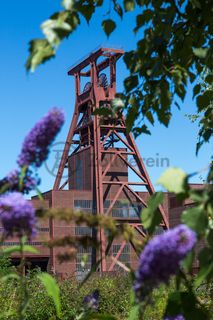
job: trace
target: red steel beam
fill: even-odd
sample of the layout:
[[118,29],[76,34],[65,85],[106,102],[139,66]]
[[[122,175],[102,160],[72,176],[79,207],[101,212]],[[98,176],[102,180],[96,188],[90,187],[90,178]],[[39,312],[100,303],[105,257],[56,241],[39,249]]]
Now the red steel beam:
[[143,203],[144,206],[147,207],[147,205],[145,201],[133,190],[127,185],[124,186],[138,199],[141,203]]
[[[154,188],[150,179],[147,171],[144,164],[139,152],[139,151],[133,138],[132,134],[128,134],[127,137],[127,139],[130,144],[134,148],[136,155],[135,159],[139,168],[139,169],[145,176],[148,183],[147,185],[147,189],[152,196],[155,192]],[[169,222],[165,212],[162,206],[163,205],[159,205],[159,210],[166,227],[169,228]]]
[[[53,190],[59,190],[61,180],[66,162],[68,158],[69,151],[71,146],[74,134],[74,131],[76,127],[79,116],[79,114],[78,105],[76,101],[75,109],[71,124],[66,141],[62,156],[57,174],[56,178],[54,183]],[[77,74],[75,78],[76,88],[76,93],[77,95],[80,89],[80,80],[78,75]]]
[[112,130],[109,130],[103,141],[101,143],[102,147],[103,146],[107,139],[108,139],[112,132]]
[[[101,158],[101,154],[100,137],[101,137],[100,132],[99,116],[97,114],[94,118],[93,131],[94,142],[95,166],[95,178],[96,196],[96,200],[97,214],[104,215],[103,194],[102,172]],[[106,242],[104,230],[103,228],[100,228],[99,233],[100,240],[101,246],[100,254],[101,262],[101,271],[105,272],[107,269],[105,251],[106,253]],[[92,79],[92,83],[97,83],[97,73],[96,66],[93,62],[91,65]],[[96,108],[99,108],[99,102],[96,101]]]
[[140,180],[142,180],[146,183],[147,183],[147,179],[137,170],[124,158],[120,152],[119,151],[118,156],[133,170],[136,174],[137,175],[142,179]]
[[124,240],[121,245],[121,246],[119,250],[114,258],[114,259],[109,268],[108,271],[112,271],[116,263],[116,260],[117,262],[126,244],[126,240]]
[[126,185],[141,185],[146,186],[147,184],[143,182],[132,182],[116,181],[103,181],[103,184],[109,184],[114,185],[112,184],[117,185],[123,184]]
[[104,171],[102,175],[102,179],[103,179],[108,171],[112,164],[115,160],[115,159],[117,156],[117,154],[114,154],[112,158],[110,160]]
[[116,131],[115,129],[113,132],[127,147],[128,148],[133,152],[134,152],[134,150],[127,141],[124,140]]

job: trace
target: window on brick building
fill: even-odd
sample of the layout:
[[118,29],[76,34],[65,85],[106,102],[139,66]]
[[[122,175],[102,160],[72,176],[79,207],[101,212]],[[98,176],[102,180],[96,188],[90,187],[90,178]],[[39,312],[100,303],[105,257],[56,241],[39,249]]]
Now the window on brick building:
[[90,227],[82,226],[76,226],[75,229],[75,235],[80,236],[91,236],[92,234],[92,229]]
[[76,189],[78,190],[82,190],[83,188],[83,159],[80,158],[80,156],[77,160],[76,167],[75,181]]
[[125,202],[117,200],[112,210],[112,215],[113,217],[126,218],[130,217],[131,218],[136,218],[140,217],[140,213],[142,208],[142,206],[137,203]]
[[[20,242],[16,241],[18,242],[14,242],[10,241],[12,242],[7,241],[9,242],[4,242],[0,245],[5,246],[9,246],[20,245]],[[33,242],[29,241],[31,242],[27,242],[24,244],[35,246],[39,246],[43,245],[43,242],[37,242],[39,241],[35,242]]]
[[92,200],[86,200],[82,199],[84,200],[75,199],[74,202],[74,209],[79,209],[83,211],[90,212],[92,212]]
[[[79,248],[78,246],[76,257],[76,275],[78,280],[83,280],[90,271],[91,269],[91,265],[92,249],[91,247],[85,248],[81,246]],[[84,261],[86,256],[86,263],[81,263]]]

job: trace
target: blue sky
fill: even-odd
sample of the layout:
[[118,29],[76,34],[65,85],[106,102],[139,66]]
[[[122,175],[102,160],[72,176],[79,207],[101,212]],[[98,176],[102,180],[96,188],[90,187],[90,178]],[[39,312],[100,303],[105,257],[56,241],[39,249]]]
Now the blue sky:
[[[122,47],[125,51],[135,47],[137,38],[132,32],[134,25],[134,17],[132,13],[128,13],[125,19],[121,24],[117,19],[118,28],[108,40],[101,29],[101,20],[105,18],[100,10],[89,26],[84,22],[72,36],[62,44],[57,53],[57,57],[38,68],[34,74],[27,74],[24,67],[27,56],[28,45],[29,39],[41,37],[40,24],[54,12],[60,8],[60,0],[24,0],[20,1],[5,1],[1,3],[0,20],[0,36],[1,42],[0,61],[1,65],[0,80],[1,103],[0,124],[1,137],[0,142],[1,157],[0,176],[4,176],[12,169],[16,167],[16,162],[24,137],[37,120],[41,118],[51,107],[56,106],[63,108],[66,114],[66,122],[56,141],[65,141],[72,116],[74,104],[74,80],[67,76],[68,67],[101,44]],[[198,130],[196,125],[189,122],[185,114],[195,112],[195,103],[191,97],[191,91],[189,87],[186,99],[180,111],[173,107],[174,115],[168,129],[158,124],[153,127],[151,136],[144,135],[137,139],[137,144],[142,156],[147,159],[149,157],[155,158],[167,157],[171,166],[177,166],[190,173],[207,166],[210,159],[211,151],[210,144],[203,147],[197,158],[195,154],[196,136]],[[44,166],[38,171],[42,179],[41,190],[51,189],[55,178],[49,174]],[[118,91],[123,89],[123,79],[128,74],[124,64],[121,59],[118,65]],[[154,185],[160,175],[166,168],[166,166],[160,167],[155,166],[147,168]],[[199,174],[191,182],[200,182]],[[205,172],[201,175],[205,177]]]

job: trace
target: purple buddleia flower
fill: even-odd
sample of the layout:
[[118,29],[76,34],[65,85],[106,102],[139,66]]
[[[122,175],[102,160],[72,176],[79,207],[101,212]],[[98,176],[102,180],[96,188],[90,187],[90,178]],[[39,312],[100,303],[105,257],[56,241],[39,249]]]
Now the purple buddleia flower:
[[183,315],[179,314],[180,315],[172,316],[168,316],[165,318],[163,319],[166,320],[185,320],[185,317]]
[[26,166],[33,165],[37,167],[41,166],[42,162],[46,160],[48,155],[50,146],[58,132],[59,132],[64,122],[64,113],[60,110],[54,107],[51,111],[38,122],[25,138],[22,148],[21,153],[19,156],[18,163],[21,167]]
[[178,271],[180,267],[181,262],[191,250],[194,246],[196,242],[196,236],[195,232],[190,229],[185,225],[180,225],[161,234],[156,236],[148,242],[140,256],[139,265],[138,269],[136,272],[135,277],[134,290],[138,299],[142,299],[146,295],[151,292],[153,288],[157,287],[161,283],[168,283],[170,276],[175,275]]
[[31,237],[36,235],[36,225],[37,221],[35,215],[35,210],[32,204],[24,198],[22,194],[18,192],[11,192],[0,196],[0,219],[3,229],[4,236],[7,237],[16,235],[20,237],[26,236],[30,239]]
[[98,310],[99,302],[100,294],[99,296],[99,291],[97,290],[95,290],[92,294],[88,295],[84,298],[83,303],[86,309],[87,309],[91,310],[96,311]]
[[5,183],[7,183],[9,184],[8,191],[20,191],[27,194],[28,193],[32,190],[34,190],[36,186],[40,183],[40,179],[38,177],[34,177],[32,176],[32,172],[28,169],[25,173],[21,188],[21,190],[19,190],[20,186],[19,185],[19,181],[21,178],[21,172],[17,170],[14,170],[9,173],[4,179]]

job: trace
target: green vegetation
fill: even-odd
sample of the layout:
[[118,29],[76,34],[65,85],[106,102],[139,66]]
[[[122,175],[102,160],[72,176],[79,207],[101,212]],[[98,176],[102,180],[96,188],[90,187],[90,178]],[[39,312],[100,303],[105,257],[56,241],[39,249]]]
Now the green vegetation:
[[[78,283],[73,279],[65,280],[59,284],[60,290],[62,310],[62,320],[74,320],[79,316],[83,308],[83,301],[84,297],[92,292],[96,287],[100,292],[100,300],[98,313],[103,314],[109,314],[114,316],[119,320],[127,319],[131,308],[131,280],[128,275],[120,274],[106,275],[102,277],[94,275],[80,288]],[[46,294],[45,288],[38,279],[36,271],[27,277],[29,292],[29,303],[26,312],[26,320],[38,320],[57,319],[55,315],[55,309],[53,301]],[[6,320],[18,320],[17,311],[18,303],[19,299],[17,283],[15,279],[11,279],[6,282],[0,282],[0,314],[5,316],[0,318]],[[161,319],[164,313],[169,292],[173,292],[174,282],[168,287],[162,286],[158,289],[154,290],[152,296],[150,305],[147,308],[143,320],[157,320]],[[213,303],[212,299],[213,285],[201,286],[197,293],[200,299],[205,303],[208,310],[213,314]]]

